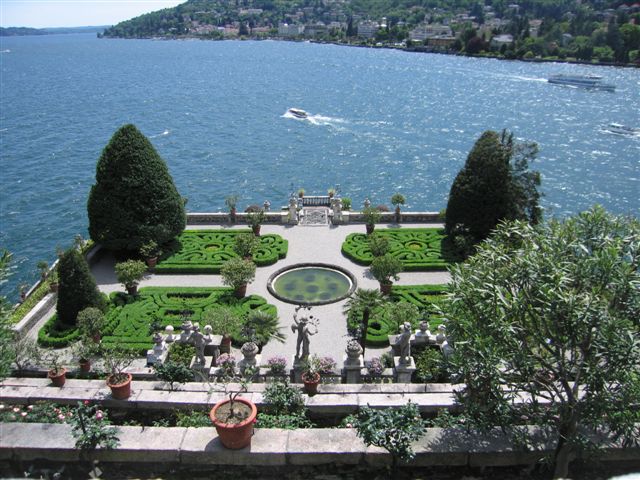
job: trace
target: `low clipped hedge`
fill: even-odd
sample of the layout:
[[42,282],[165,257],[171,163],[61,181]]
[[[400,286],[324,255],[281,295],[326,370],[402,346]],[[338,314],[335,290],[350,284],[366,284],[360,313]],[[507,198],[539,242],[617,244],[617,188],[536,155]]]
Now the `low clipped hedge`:
[[[400,260],[405,271],[431,271],[446,270],[449,265],[457,259],[450,253],[446,243],[446,236],[443,229],[431,228],[403,228],[398,230],[386,229],[375,230],[377,234],[385,237],[389,240],[390,248],[389,253]],[[373,259],[366,234],[354,233],[348,235],[342,245],[342,253],[348,258],[361,265],[370,265]]]
[[76,327],[63,326],[59,323],[57,314],[54,314],[41,328],[38,333],[38,342],[40,346],[50,348],[63,348],[68,346],[80,338],[80,330]]
[[[435,331],[438,325],[442,324],[442,318],[439,314],[439,309],[446,300],[446,294],[448,290],[446,285],[415,285],[411,286],[393,286],[390,297],[391,302],[405,302],[415,305],[421,314],[411,323],[416,329],[422,319],[428,319],[430,331]],[[384,308],[378,308],[371,313],[366,338],[366,345],[372,347],[379,347],[388,346],[388,335],[398,334],[395,320],[386,316]],[[350,332],[355,332],[362,317],[361,312],[352,311],[347,318],[347,327]]]
[[[220,287],[204,288],[195,288],[147,287],[140,290],[137,296],[133,297],[117,291],[111,295],[112,307],[107,316],[102,338],[102,344],[121,344],[142,354],[153,347],[151,325],[155,329],[162,329],[171,324],[179,334],[183,316],[186,312],[192,322],[199,322],[204,327],[202,320],[204,312],[221,305],[228,306],[236,310],[238,314],[244,318],[253,310],[261,310],[273,314],[277,313],[276,307],[270,304],[261,296],[253,295],[238,299],[233,294],[233,289]],[[239,338],[240,332],[231,332],[232,339]]]
[[[156,273],[178,274],[210,273],[219,274],[222,263],[237,256],[233,249],[237,235],[251,233],[247,228],[240,230],[186,230],[173,242],[168,250],[160,259],[155,269]],[[276,234],[266,234],[259,237],[259,244],[253,256],[253,261],[259,266],[266,266],[274,264],[280,259],[285,258],[288,250],[288,241]]]

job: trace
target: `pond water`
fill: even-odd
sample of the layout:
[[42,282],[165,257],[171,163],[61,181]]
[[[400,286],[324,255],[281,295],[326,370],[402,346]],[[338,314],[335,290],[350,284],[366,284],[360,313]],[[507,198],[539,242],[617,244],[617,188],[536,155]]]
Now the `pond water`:
[[335,302],[347,296],[353,284],[347,275],[337,270],[323,267],[303,267],[292,269],[280,274],[271,282],[273,288],[280,299],[289,303],[304,304],[322,304]]

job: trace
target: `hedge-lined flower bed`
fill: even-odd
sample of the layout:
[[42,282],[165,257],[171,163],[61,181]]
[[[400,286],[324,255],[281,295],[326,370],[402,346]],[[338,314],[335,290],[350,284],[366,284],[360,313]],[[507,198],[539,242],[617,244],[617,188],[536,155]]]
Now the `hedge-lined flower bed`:
[[[386,229],[376,230],[376,234],[383,236],[389,240],[390,254],[401,261],[405,271],[422,271],[445,270],[455,259],[446,246],[446,236],[443,229],[429,228],[404,228],[396,230]],[[369,235],[355,233],[348,235],[342,245],[342,251],[345,256],[356,263],[363,265],[370,265],[373,259],[373,255],[369,246]]]
[[[410,320],[414,328],[418,328],[421,319],[428,319],[430,329],[433,333],[442,322],[442,318],[439,314],[439,308],[446,299],[447,285],[416,285],[414,286],[393,286],[390,298],[392,303],[397,305],[393,308],[383,306],[374,310],[370,317],[366,338],[366,345],[373,347],[382,347],[388,345],[388,335],[398,334],[398,325],[399,303],[404,303],[415,307],[417,315]],[[347,318],[347,327],[350,332],[355,332],[362,318],[361,312],[351,311]],[[403,310],[410,310],[409,307]]]
[[[233,289],[220,287],[202,288],[147,287],[141,289],[135,297],[117,291],[111,295],[111,304],[102,333],[102,341],[103,345],[120,344],[141,354],[153,347],[152,336],[153,330],[162,329],[171,324],[178,334],[185,314],[193,322],[200,322],[203,329],[202,317],[205,311],[221,306],[230,307],[243,318],[247,318],[248,313],[254,310],[260,310],[275,315],[277,311],[276,307],[270,304],[261,296],[253,295],[238,299],[233,295]],[[80,337],[77,329],[58,331],[55,316],[39,331],[39,343],[44,346],[63,347]],[[230,332],[233,339],[239,340],[240,332]]]
[[[237,235],[244,234],[251,234],[251,230],[186,230],[174,242],[170,250],[163,255],[155,268],[156,273],[176,274],[210,273],[219,274],[222,263],[237,256],[233,249]],[[280,259],[285,258],[288,250],[288,242],[279,235],[273,234],[266,234],[259,237],[259,244],[253,256],[253,261],[259,266],[267,266],[275,263]]]

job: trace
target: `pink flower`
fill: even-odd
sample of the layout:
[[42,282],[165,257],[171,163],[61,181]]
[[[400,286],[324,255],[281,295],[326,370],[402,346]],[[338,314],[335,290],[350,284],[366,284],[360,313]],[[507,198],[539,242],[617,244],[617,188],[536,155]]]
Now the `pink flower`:
[[65,419],[65,415],[63,414],[59,414],[57,418],[61,421],[64,421]]
[[0,410],[2,410],[6,407],[5,406],[4,404],[0,404]]
[[351,423],[347,423],[346,426],[348,428],[353,428],[353,425]]
[[95,415],[95,418],[98,420],[102,420],[103,418],[103,412],[100,410],[98,410]]
[[90,404],[89,400],[84,400],[83,404],[86,406],[88,406]]
[[16,407],[14,407],[13,410],[14,413],[16,413],[20,412],[20,408]]
[[29,405],[27,408],[29,411],[33,410],[34,406],[33,405]]
[[26,412],[22,412],[21,415],[22,417],[26,417],[28,413]]

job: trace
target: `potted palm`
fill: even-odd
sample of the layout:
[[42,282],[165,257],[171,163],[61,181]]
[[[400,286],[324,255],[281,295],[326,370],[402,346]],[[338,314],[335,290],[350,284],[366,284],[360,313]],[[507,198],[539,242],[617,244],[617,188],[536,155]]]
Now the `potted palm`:
[[146,263],[149,268],[154,268],[157,264],[158,258],[162,253],[157,244],[154,240],[149,240],[143,244],[140,248],[140,255],[144,258]]
[[225,197],[225,204],[229,210],[229,215],[230,223],[236,223],[236,217],[237,209],[236,209],[239,196],[235,194]]
[[[219,438],[223,446],[230,449],[241,449],[250,446],[257,414],[256,405],[250,400],[238,396],[248,390],[248,385],[255,372],[254,368],[246,368],[242,377],[224,376],[225,392],[229,397],[216,403],[210,411],[209,416],[216,429]],[[240,386],[236,389],[230,390],[231,381]]]
[[40,270],[41,280],[43,282],[45,281],[49,270],[49,265],[47,261],[42,260],[37,263],[37,268]]
[[329,188],[327,192],[329,197],[332,198],[335,196],[336,192],[335,188]]
[[77,318],[76,322],[80,331],[82,336],[92,339],[94,343],[99,343],[101,338],[101,332],[105,323],[105,318],[103,312],[97,308],[93,307],[88,307],[79,312]]
[[300,188],[298,191],[298,196],[299,198],[303,198],[305,194],[305,192],[304,188]]
[[246,294],[247,284],[255,279],[256,266],[252,261],[238,258],[232,258],[223,263],[220,270],[222,278],[224,284],[230,286],[234,289],[234,295],[238,298],[243,298]]
[[254,236],[260,236],[261,225],[265,220],[265,214],[263,210],[260,210],[256,212],[251,212],[247,214],[247,223],[251,226]]
[[146,271],[146,267],[145,263],[139,260],[126,260],[128,261],[117,263],[115,266],[115,271],[118,281],[124,285],[129,295],[136,295],[138,283],[142,280]]
[[103,350],[103,358],[105,367],[108,372],[106,383],[110,387],[113,399],[122,400],[129,398],[131,391],[132,374],[125,372],[125,369],[130,366],[134,359],[134,353],[130,350],[126,349],[120,345],[114,345],[108,347]]
[[255,235],[247,233],[243,233],[235,236],[233,250],[239,257],[250,261],[253,257],[253,252],[257,247],[259,243],[259,239],[257,239]]
[[314,355],[309,357],[302,362],[302,370],[301,377],[304,385],[304,389],[307,394],[311,396],[316,395],[318,386],[320,382],[320,370],[321,366],[319,357]]
[[50,367],[47,376],[51,381],[53,386],[57,387],[61,387],[65,384],[66,380],[66,374],[67,370],[61,364],[59,355],[56,353],[51,353],[48,357]]
[[364,208],[362,212],[363,214],[364,221],[366,225],[366,234],[372,234],[375,228],[375,224],[380,221],[381,216],[380,212],[376,209],[369,206]]
[[395,207],[395,217],[396,223],[400,223],[401,217],[400,205],[404,205],[406,200],[404,196],[405,195],[403,195],[399,193],[395,193],[391,198],[391,202]]
[[380,289],[383,294],[388,295],[391,291],[392,283],[392,279],[397,281],[399,279],[398,274],[403,270],[402,263],[396,258],[389,254],[385,254],[385,255],[374,258],[370,266],[370,270],[375,279],[380,283]]

